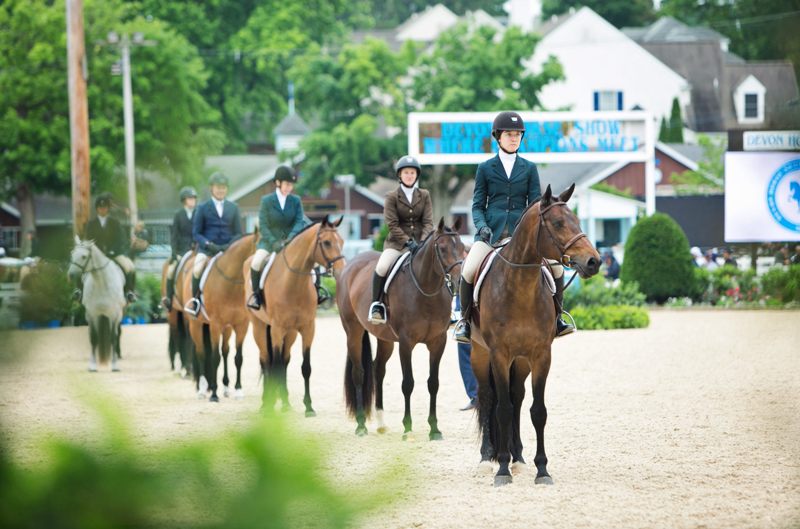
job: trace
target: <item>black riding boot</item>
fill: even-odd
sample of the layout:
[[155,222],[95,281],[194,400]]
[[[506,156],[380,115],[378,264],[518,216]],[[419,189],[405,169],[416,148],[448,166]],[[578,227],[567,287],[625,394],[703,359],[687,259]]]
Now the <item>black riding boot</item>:
[[137,296],[135,292],[136,278],[136,274],[135,270],[125,275],[125,285],[124,287],[126,300],[130,303],[136,302]]
[[381,301],[384,285],[387,277],[380,276],[377,272],[374,272],[372,286],[372,298],[373,302],[370,307],[370,311],[368,319],[369,322],[375,324],[384,324],[386,321],[386,307]]
[[247,306],[255,310],[259,310],[264,303],[263,294],[260,287],[260,279],[261,271],[253,270],[251,267],[250,272],[250,277],[252,290],[252,294],[248,301]]
[[174,296],[174,286],[175,282],[174,277],[168,277],[166,281],[166,289],[165,296],[162,300],[162,304],[167,312],[171,311],[172,305],[172,300]]
[[473,285],[469,283],[462,278],[460,282],[461,319],[456,324],[454,330],[454,337],[457,342],[466,344],[470,344],[471,337],[470,320],[473,303],[473,297],[474,289]]
[[74,277],[73,282],[74,289],[72,295],[72,299],[76,301],[81,301],[82,295],[82,275],[78,275]]
[[554,302],[556,310],[556,337],[560,337],[575,332],[575,327],[571,324],[564,322],[561,317],[563,310],[564,275],[555,279],[556,291],[554,298]]
[[321,286],[321,281],[322,273],[321,269],[318,267],[314,270],[315,274],[315,287],[317,294],[317,304],[320,305],[326,301],[330,299],[330,294],[325,287]]
[[192,298],[185,304],[184,310],[188,313],[195,316],[199,313],[200,309],[200,278],[192,276],[191,284],[192,292]]

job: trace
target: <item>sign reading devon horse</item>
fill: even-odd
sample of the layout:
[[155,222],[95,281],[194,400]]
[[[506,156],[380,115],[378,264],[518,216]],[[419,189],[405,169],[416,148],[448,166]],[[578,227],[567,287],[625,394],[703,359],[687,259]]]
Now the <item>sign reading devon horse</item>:
[[[520,155],[533,161],[546,163],[571,162],[645,161],[654,144],[653,138],[647,138],[653,123],[646,112],[631,111],[627,112],[520,112],[526,126],[526,133],[521,144]],[[422,164],[471,164],[480,163],[496,152],[497,146],[491,136],[492,121],[496,113],[492,112],[475,113],[409,113],[409,152],[420,159]]]

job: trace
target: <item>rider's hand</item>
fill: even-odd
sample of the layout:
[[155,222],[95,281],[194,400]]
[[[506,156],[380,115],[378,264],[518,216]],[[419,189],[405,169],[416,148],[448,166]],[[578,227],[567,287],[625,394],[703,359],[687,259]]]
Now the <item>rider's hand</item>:
[[405,245],[411,252],[415,251],[418,246],[418,244],[413,238],[409,238],[406,242]]
[[218,245],[210,241],[209,240],[206,244],[206,249],[213,254],[215,254],[221,251],[221,247]]
[[487,226],[484,226],[479,230],[478,234],[481,240],[482,240],[488,244],[490,243],[493,234],[491,229]]

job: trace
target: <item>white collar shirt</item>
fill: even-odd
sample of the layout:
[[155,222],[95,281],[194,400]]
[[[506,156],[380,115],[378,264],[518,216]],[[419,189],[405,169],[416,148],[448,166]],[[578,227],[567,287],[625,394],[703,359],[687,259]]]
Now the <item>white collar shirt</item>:
[[280,190],[276,188],[275,192],[278,199],[281,210],[284,210],[287,198],[287,195],[282,194]]
[[97,216],[98,219],[102,228],[105,228],[107,222],[108,216]]
[[222,218],[223,214],[223,212],[224,200],[220,201],[215,198],[211,198],[215,206],[217,213],[220,218]]
[[507,178],[511,179],[510,178],[516,159],[517,153],[509,154],[504,151],[500,150],[499,153],[499,157],[502,164],[506,173]]

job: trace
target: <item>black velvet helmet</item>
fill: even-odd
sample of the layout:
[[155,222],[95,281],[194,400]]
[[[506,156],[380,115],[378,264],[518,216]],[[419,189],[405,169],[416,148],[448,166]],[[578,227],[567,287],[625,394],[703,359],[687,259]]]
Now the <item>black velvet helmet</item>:
[[215,172],[210,176],[209,181],[209,186],[217,185],[228,186],[229,182],[228,178],[221,172]]
[[498,139],[503,131],[521,131],[524,137],[525,127],[523,119],[517,112],[509,111],[505,111],[499,113],[494,119],[492,127],[492,134],[495,139]]
[[274,179],[277,182],[286,182],[297,183],[297,176],[294,170],[290,167],[285,165],[281,165],[276,169]]
[[396,177],[399,179],[399,174],[402,169],[411,167],[417,169],[417,177],[418,179],[421,173],[421,166],[417,159],[409,155],[407,155],[400,158],[396,163],[394,168]]
[[110,207],[112,199],[110,193],[102,193],[96,197],[94,202],[95,208],[102,207]]
[[189,186],[185,186],[180,190],[179,194],[179,198],[181,202],[185,201],[188,198],[194,197],[195,198],[198,196],[196,191],[193,187]]

